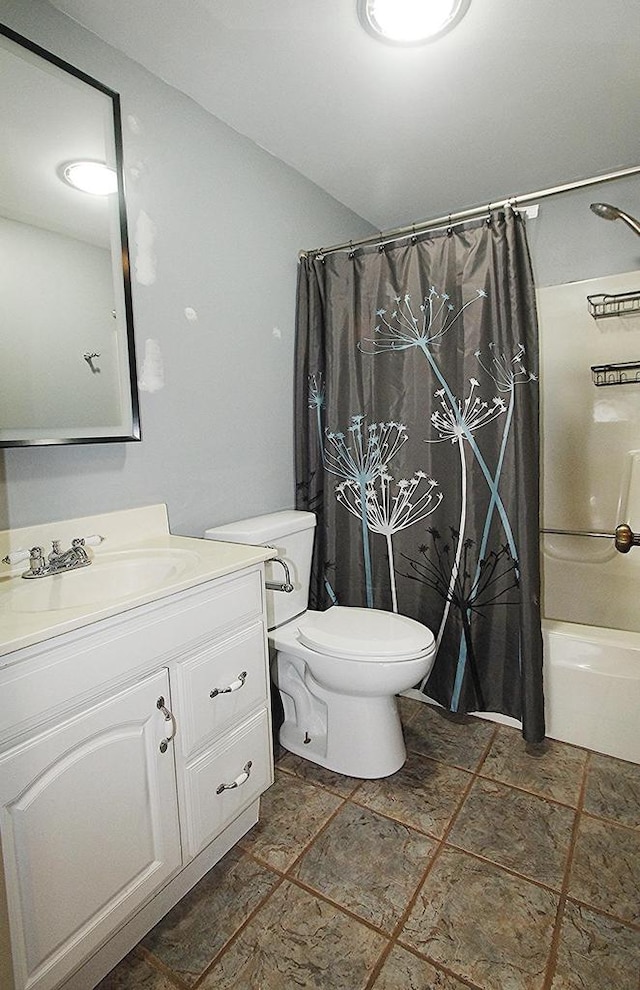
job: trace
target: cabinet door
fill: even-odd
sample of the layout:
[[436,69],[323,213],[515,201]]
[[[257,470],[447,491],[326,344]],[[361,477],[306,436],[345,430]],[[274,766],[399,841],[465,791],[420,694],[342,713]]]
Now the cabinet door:
[[0,817],[16,987],[48,990],[71,972],[181,867],[181,856],[172,743],[159,749],[162,739],[171,734],[171,724],[156,705],[161,696],[168,706],[169,692],[168,671],[161,671],[124,690],[0,757]]

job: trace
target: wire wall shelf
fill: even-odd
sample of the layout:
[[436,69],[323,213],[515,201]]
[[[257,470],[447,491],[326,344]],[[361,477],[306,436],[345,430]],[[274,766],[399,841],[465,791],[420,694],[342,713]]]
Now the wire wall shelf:
[[613,363],[593,366],[591,367],[593,382],[596,386],[602,386],[632,384],[640,384],[640,361],[632,361],[634,362]]
[[586,296],[590,315],[596,320],[609,317],[627,316],[640,313],[640,290],[617,294],[601,294]]

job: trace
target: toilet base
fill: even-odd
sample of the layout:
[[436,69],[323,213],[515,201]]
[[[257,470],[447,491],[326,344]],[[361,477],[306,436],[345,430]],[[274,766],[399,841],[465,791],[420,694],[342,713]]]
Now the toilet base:
[[[377,779],[391,775],[401,768],[406,760],[406,750],[395,697],[375,697],[359,698],[351,696],[342,697],[333,695],[327,708],[328,723],[307,727],[304,722],[286,718],[280,728],[279,741],[286,750],[336,773],[363,779]],[[285,714],[288,706],[285,701]]]

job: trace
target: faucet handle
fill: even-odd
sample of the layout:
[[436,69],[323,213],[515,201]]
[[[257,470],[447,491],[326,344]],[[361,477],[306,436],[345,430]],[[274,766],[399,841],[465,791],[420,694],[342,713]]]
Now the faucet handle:
[[83,538],[81,538],[81,545],[90,546],[98,546],[104,542],[106,538],[103,536],[97,534],[93,534]]
[[30,568],[22,575],[38,576],[45,570],[46,566],[44,555],[44,551],[42,547],[35,546],[29,550],[20,548],[10,553],[3,558],[2,562],[9,565],[15,564],[27,559],[30,561]]
[[71,549],[86,556],[84,549],[85,547],[99,546],[105,539],[103,536],[95,534],[84,537],[73,538],[71,542]]
[[9,565],[17,564],[31,557],[31,550],[20,548],[9,553],[2,559],[2,563]]

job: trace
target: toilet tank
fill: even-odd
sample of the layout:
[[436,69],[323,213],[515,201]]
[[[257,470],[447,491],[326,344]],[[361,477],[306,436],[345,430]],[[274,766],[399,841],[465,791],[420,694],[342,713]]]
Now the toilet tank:
[[[306,611],[308,604],[311,565],[316,517],[310,512],[295,510],[286,510],[253,517],[206,530],[204,538],[227,542],[274,547],[279,555],[287,564],[294,589],[291,593],[266,590],[266,606],[269,630],[280,626]],[[286,580],[283,567],[272,561],[265,561],[266,581],[282,584]]]

